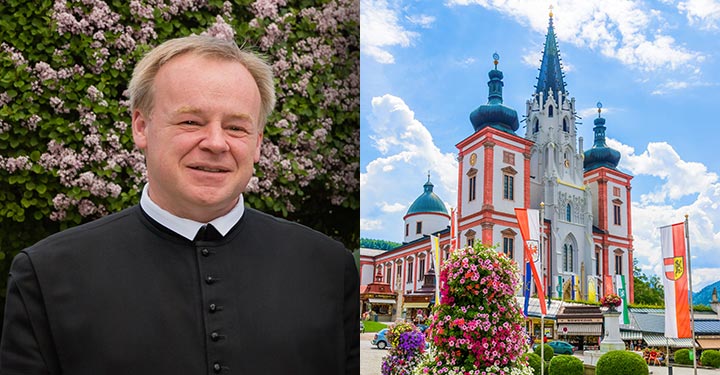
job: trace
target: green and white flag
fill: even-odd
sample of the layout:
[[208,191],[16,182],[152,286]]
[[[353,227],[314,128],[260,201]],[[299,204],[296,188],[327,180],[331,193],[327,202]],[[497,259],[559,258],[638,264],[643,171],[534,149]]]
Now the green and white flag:
[[630,324],[628,306],[627,289],[624,275],[615,275],[616,280],[615,281],[618,296],[621,298],[622,303],[618,310],[622,311],[618,321],[622,324]]

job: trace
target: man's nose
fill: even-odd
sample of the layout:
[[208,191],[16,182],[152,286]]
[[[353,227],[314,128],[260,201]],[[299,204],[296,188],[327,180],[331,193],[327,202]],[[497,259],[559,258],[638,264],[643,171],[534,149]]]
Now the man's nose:
[[229,150],[229,146],[227,142],[227,136],[225,131],[220,123],[209,123],[204,127],[203,138],[200,143],[200,147],[205,150],[215,153],[221,153]]

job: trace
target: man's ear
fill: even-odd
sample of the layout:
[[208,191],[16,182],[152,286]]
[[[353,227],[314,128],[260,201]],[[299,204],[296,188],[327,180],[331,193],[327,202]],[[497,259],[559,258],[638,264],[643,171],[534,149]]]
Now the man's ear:
[[143,114],[138,110],[134,110],[132,116],[132,130],[134,142],[137,148],[141,150],[145,150],[147,146],[147,127],[149,124],[149,119]]
[[257,163],[259,162],[261,153],[261,147],[263,139],[263,130],[260,130],[257,137],[257,141],[255,153],[254,158],[254,162]]

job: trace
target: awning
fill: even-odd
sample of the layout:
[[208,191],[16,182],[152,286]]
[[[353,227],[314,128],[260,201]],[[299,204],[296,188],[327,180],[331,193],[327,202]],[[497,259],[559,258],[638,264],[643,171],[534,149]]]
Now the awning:
[[393,299],[383,299],[375,298],[371,298],[367,301],[374,304],[396,304],[396,301]]
[[627,331],[621,330],[620,332],[622,341],[623,340],[639,340],[643,339],[643,333],[639,331]]
[[559,323],[558,326],[557,333],[561,335],[568,335],[591,336],[601,336],[602,332],[602,324],[583,324],[563,323]]
[[716,349],[720,348],[720,338],[698,338],[697,341],[701,348],[704,349]]
[[664,347],[665,346],[686,348],[690,348],[693,346],[691,338],[682,338],[678,339],[674,338],[667,338],[662,335],[656,334],[645,333],[643,336],[643,340],[650,346]]
[[429,304],[429,302],[407,302],[402,306],[405,308],[428,308]]

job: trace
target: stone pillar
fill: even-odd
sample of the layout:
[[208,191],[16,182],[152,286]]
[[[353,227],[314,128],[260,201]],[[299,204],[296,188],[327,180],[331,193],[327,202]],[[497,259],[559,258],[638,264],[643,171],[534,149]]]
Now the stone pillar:
[[612,309],[603,313],[604,319],[604,335],[600,345],[600,352],[604,353],[615,350],[625,350],[625,345],[620,336],[619,325],[619,317],[621,314],[618,310]]

